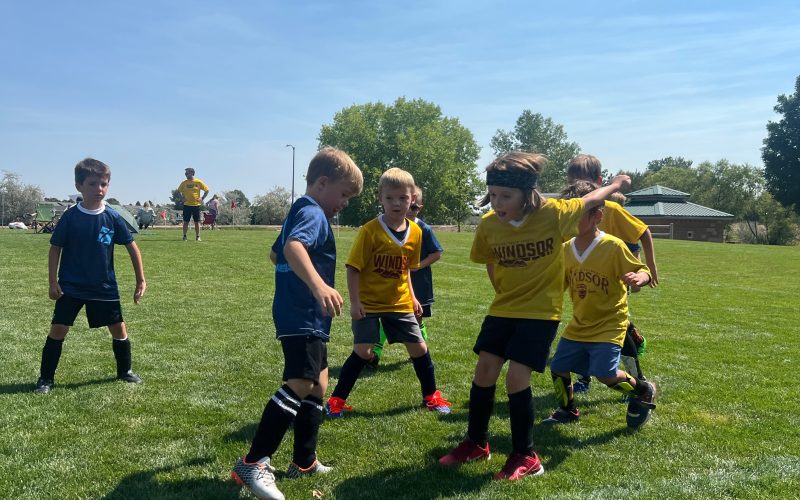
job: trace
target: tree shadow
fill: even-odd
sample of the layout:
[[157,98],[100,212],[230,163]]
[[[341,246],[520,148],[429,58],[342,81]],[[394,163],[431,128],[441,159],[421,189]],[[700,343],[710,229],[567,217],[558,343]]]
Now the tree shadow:
[[[112,383],[118,380],[114,377],[99,379],[82,382],[78,382],[63,384],[56,383],[54,386],[53,391],[64,390],[70,390],[82,387]],[[0,394],[13,394],[32,393],[35,387],[35,383],[14,383],[10,384],[4,384],[0,385]]]
[[209,478],[195,478],[172,481],[168,480],[159,480],[158,475],[164,473],[171,473],[183,468],[188,468],[206,465],[214,462],[209,457],[189,460],[180,464],[162,467],[132,474],[122,479],[115,489],[102,498],[109,500],[149,499],[156,498],[177,498],[210,499],[239,498],[240,487],[231,481]]

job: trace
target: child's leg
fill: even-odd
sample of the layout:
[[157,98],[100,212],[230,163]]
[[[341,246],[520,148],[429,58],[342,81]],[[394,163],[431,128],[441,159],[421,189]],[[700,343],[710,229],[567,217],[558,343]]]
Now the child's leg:
[[116,362],[117,378],[132,383],[140,383],[141,379],[136,374],[132,372],[132,367],[131,344],[127,334],[125,322],[121,322],[107,326],[112,337],[112,347]]
[[300,469],[309,469],[317,460],[316,450],[318,441],[318,435],[323,413],[323,398],[327,388],[328,374],[328,367],[319,374],[319,383],[314,385],[313,389],[302,399],[299,410],[294,422],[294,432],[293,463]]
[[245,458],[245,462],[254,463],[265,457],[271,457],[279,446],[286,432],[300,409],[302,400],[311,392],[313,381],[302,379],[291,378],[273,394],[264,409],[250,449]]
[[375,343],[372,349],[374,356],[370,362],[371,366],[377,366],[379,363],[382,356],[382,353],[387,341],[385,332],[382,323],[379,330],[379,342]]
[[512,439],[513,452],[533,457],[533,434],[534,408],[530,382],[532,368],[512,360],[509,364],[506,381],[507,391],[509,399],[509,408]]
[[494,409],[496,386],[497,379],[505,362],[504,358],[481,350],[476,368],[470,392],[468,424],[467,437],[476,444],[484,447],[488,442],[488,424]]
[[433,362],[425,342],[417,343],[406,342],[404,344],[412,361],[416,375],[420,383],[423,397],[433,394],[436,390],[435,373]]
[[638,350],[639,346],[636,340],[638,332],[632,322],[629,322],[621,352],[621,360],[625,370],[637,379],[646,379],[640,367]]
[[42,352],[40,371],[40,378],[49,381],[53,381],[54,377],[61,355],[63,346],[63,342],[68,332],[70,327],[65,325],[53,324],[46,339]]
[[374,343],[359,343],[354,345],[354,348],[350,355],[341,368],[339,379],[337,384],[332,393],[332,397],[346,400],[353,388],[362,370],[371,359],[373,357],[372,350]]

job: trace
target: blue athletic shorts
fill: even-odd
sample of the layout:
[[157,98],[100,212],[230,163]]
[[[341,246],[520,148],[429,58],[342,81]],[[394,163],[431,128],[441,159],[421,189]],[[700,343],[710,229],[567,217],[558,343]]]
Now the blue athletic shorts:
[[607,342],[579,342],[563,338],[559,340],[555,354],[550,364],[551,372],[556,373],[576,373],[586,376],[594,376],[604,378],[616,376],[620,360],[621,346]]

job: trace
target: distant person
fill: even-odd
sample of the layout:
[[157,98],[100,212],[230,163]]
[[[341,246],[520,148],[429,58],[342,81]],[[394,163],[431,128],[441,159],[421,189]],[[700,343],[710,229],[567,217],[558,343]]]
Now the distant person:
[[405,217],[414,199],[415,182],[411,174],[399,168],[390,168],[381,175],[378,185],[378,197],[383,209],[382,214],[363,225],[357,234],[346,263],[346,267],[353,335],[353,349],[340,371],[338,382],[326,404],[327,414],[332,417],[342,417],[353,408],[345,403],[364,367],[374,358],[373,347],[379,339],[381,326],[389,343],[403,343],[411,359],[421,390],[421,407],[440,414],[449,414],[451,405],[437,388],[434,364],[416,318],[422,314],[422,309],[416,298],[410,280],[410,270],[419,267],[422,242],[422,232],[418,225]]
[[[624,241],[635,257],[640,258],[640,241],[652,279],[648,282],[651,288],[658,285],[658,272],[652,235],[647,224],[629,213],[622,205],[625,198],[619,193],[620,198],[607,200],[604,207],[604,214],[598,225],[599,229]],[[645,378],[640,366],[639,357],[646,350],[646,341],[633,321],[629,321],[621,358],[623,364],[628,372],[637,378]],[[567,167],[567,180],[569,184],[581,179],[602,186],[602,165],[599,159],[593,155],[581,154],[571,160]],[[575,392],[587,392],[592,378],[581,375],[574,388]],[[634,286],[630,290],[638,292],[638,287]]]
[[155,213],[149,202],[145,202],[143,206],[138,209],[136,216],[138,222],[138,226],[140,230],[147,229],[150,225],[154,223],[155,217]]
[[40,375],[34,392],[46,394],[53,388],[55,372],[60,358],[64,339],[81,309],[86,305],[86,314],[90,328],[108,327],[112,337],[112,345],[117,367],[117,378],[130,383],[141,383],[140,377],[132,371],[131,347],[122,313],[113,264],[114,245],[125,245],[132,262],[136,279],[134,303],[138,304],[144,294],[146,287],[141,255],[123,218],[103,201],[107,193],[111,175],[110,167],[98,160],[86,158],[75,166],[75,183],[84,198],[75,207],[64,212],[50,239],[51,245],[48,258],[49,278],[49,297],[56,302],[51,327],[42,352]]
[[[628,326],[628,286],[644,286],[651,280],[650,270],[633,255],[623,241],[600,230],[598,226],[604,215],[603,207],[599,206],[585,212],[579,223],[578,235],[564,244],[565,262],[565,286],[573,304],[573,317],[563,332],[550,366],[559,407],[544,423],[552,424],[575,422],[581,415],[575,403],[571,371],[595,377],[602,383],[628,396],[631,402],[626,417],[628,428],[637,429],[648,421],[651,410],[655,408],[656,386],[652,383],[619,369],[620,357]],[[587,181],[576,181],[562,191],[562,198],[566,200],[587,195],[597,189],[596,185]]]
[[[327,346],[330,336],[332,317],[340,315],[344,300],[334,286],[336,270],[336,244],[329,220],[348,204],[350,198],[360,193],[363,187],[362,173],[346,152],[333,148],[324,148],[311,159],[306,176],[307,184],[306,194],[294,202],[283,224],[281,232],[270,253],[271,260],[275,263],[275,289],[272,312],[277,338],[281,343],[284,357],[283,378],[285,382],[269,399],[264,409],[248,453],[237,461],[231,473],[232,478],[240,485],[245,485],[259,498],[283,500],[284,496],[275,483],[275,468],[271,461],[289,427],[293,424],[294,432],[293,457],[285,476],[291,478],[329,472],[331,468],[318,461],[316,450],[319,430],[322,419],[322,404],[328,382],[328,363]],[[254,387],[259,393],[262,387]]]
[[495,294],[473,348],[478,357],[470,392],[467,436],[458,446],[438,461],[443,465],[453,465],[490,458],[489,424],[495,405],[496,384],[504,364],[508,361],[506,380],[512,449],[502,469],[494,475],[495,479],[513,481],[542,474],[545,470],[534,450],[533,428],[534,418],[534,402],[530,385],[532,372],[544,373],[552,342],[556,335],[563,304],[564,262],[562,241],[577,233],[577,225],[585,211],[599,205],[613,192],[631,184],[629,176],[617,176],[610,185],[574,200],[544,199],[536,188],[546,159],[543,155],[525,152],[510,152],[495,159],[486,169],[487,192],[480,205],[491,204],[493,210],[483,216],[477,228],[470,255],[471,261],[484,264]]
[[196,235],[196,241],[201,241],[200,232],[201,228],[200,211],[200,206],[209,192],[208,186],[201,180],[194,177],[195,173],[194,169],[190,167],[185,169],[186,180],[181,183],[178,188],[183,200],[183,240],[187,241],[187,233],[190,219],[194,219]]
[[211,219],[211,228],[213,231],[216,227],[216,221],[220,204],[219,197],[216,193],[212,198],[207,204],[208,211]]
[[[431,266],[441,258],[443,249],[430,226],[418,217],[424,207],[422,188],[415,186],[415,198],[405,216],[416,223],[422,231],[422,244],[420,256],[420,268],[411,270],[411,279],[414,293],[422,308],[422,315],[417,317],[423,339],[427,342],[429,341],[427,326],[423,319],[432,317],[432,306],[434,302],[434,296],[432,272]],[[380,334],[380,340],[373,348],[374,357],[369,366],[376,367],[380,361],[386,340],[385,333],[381,327]]]

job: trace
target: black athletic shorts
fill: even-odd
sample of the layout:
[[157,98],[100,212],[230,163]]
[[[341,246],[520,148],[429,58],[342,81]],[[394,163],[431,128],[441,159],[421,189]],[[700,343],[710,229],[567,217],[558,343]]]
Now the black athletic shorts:
[[75,320],[82,307],[86,305],[86,315],[90,328],[96,328],[117,324],[123,322],[120,300],[112,301],[89,300],[74,298],[64,294],[55,304],[54,314],[52,319],[51,324],[58,325],[73,326]]
[[183,222],[189,222],[192,217],[196,223],[200,221],[200,206],[190,206],[184,205],[183,210]]
[[298,379],[312,380],[315,384],[319,384],[319,374],[328,367],[327,352],[327,343],[318,337],[306,335],[280,337],[284,358],[283,380]]
[[482,351],[523,364],[540,373],[544,372],[552,343],[556,335],[559,321],[553,320],[545,320],[497,317],[493,316],[486,316],[473,350],[477,355]]
[[427,318],[432,316],[432,304],[428,304],[426,305],[422,305],[422,316],[420,317]]

